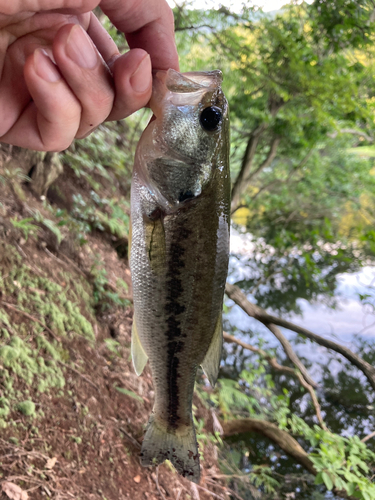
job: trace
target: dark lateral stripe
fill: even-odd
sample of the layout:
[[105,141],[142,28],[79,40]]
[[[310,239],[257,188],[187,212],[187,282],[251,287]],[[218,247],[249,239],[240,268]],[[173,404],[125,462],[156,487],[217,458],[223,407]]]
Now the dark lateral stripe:
[[185,312],[186,306],[182,303],[183,295],[183,289],[182,272],[185,267],[184,255],[188,246],[186,242],[191,234],[191,231],[186,228],[181,228],[178,237],[175,235],[174,240],[171,244],[168,254],[166,283],[167,291],[165,309],[167,320],[167,329],[166,334],[168,341],[167,360],[168,358],[168,370],[167,375],[169,396],[168,401],[168,423],[170,428],[175,429],[179,426],[179,418],[178,413],[180,404],[178,380],[179,380],[179,359],[176,355],[183,350],[184,345],[181,328],[181,323],[178,317]]

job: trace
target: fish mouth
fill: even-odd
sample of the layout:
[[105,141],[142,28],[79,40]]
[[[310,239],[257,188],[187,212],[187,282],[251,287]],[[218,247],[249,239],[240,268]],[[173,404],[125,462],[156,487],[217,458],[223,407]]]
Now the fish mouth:
[[173,95],[173,103],[178,106],[179,96],[186,100],[186,94],[191,94],[191,105],[197,104],[202,99],[202,94],[220,87],[222,80],[222,74],[220,70],[209,71],[205,72],[191,72],[182,74],[172,69],[165,71],[158,71],[154,73],[153,80],[153,90],[149,105],[156,118],[161,116],[165,98],[169,95]]

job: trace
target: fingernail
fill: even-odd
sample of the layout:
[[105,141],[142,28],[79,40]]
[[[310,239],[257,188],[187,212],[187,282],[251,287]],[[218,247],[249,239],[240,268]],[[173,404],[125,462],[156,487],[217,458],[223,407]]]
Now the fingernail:
[[75,25],[71,30],[68,37],[67,41],[66,52],[69,58],[71,59],[79,66],[86,69],[91,69],[95,67],[98,61],[98,55],[91,41],[86,33],[79,25]]
[[151,87],[152,81],[151,69],[152,69],[150,56],[147,54],[142,60],[135,71],[130,78],[130,83],[134,91],[139,93],[144,92],[150,87]]
[[51,83],[56,82],[61,79],[61,75],[56,66],[52,61],[47,52],[43,49],[36,49],[34,53],[34,65],[36,73],[44,80]]

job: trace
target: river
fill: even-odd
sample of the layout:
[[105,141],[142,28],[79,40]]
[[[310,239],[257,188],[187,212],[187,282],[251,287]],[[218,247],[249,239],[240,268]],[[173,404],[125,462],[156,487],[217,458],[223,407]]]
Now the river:
[[[296,352],[309,365],[309,372],[319,385],[317,392],[322,406],[322,412],[327,424],[331,430],[343,435],[355,434],[362,436],[372,432],[375,424],[374,397],[362,373],[340,356],[311,341],[300,342],[296,333],[282,328],[283,333],[291,342]],[[296,299],[302,314],[289,314],[286,319],[358,352],[361,344],[365,343],[370,351],[374,352],[375,334],[375,267],[368,265],[353,273],[345,273],[337,275],[337,286],[334,293],[336,305],[334,309],[328,306],[324,297],[312,304],[303,299]],[[264,349],[276,348],[278,360],[283,364],[285,355],[278,341],[264,325],[250,317],[228,298],[225,303],[230,309],[224,316],[225,322],[237,330],[234,335],[256,346],[260,340]],[[254,245],[250,236],[231,229],[231,271],[227,281],[233,283],[245,278],[249,273],[248,260],[254,253]],[[246,439],[246,448],[251,449],[255,460],[264,461],[264,451],[267,447],[272,457],[274,448],[271,444],[258,436],[254,435]],[[315,420],[314,413],[309,409],[310,401],[307,395],[295,399],[291,410],[311,423]],[[315,498],[312,485],[305,494],[297,487],[290,490],[291,498],[308,500],[312,498],[331,499],[336,498],[330,493],[321,491]],[[285,456],[274,461],[275,471],[288,475],[297,472],[294,462]],[[230,366],[235,361],[232,355],[225,360],[225,366]],[[254,296],[248,295],[249,300],[254,302]],[[292,386],[288,385],[288,390],[297,390]],[[369,359],[369,363],[374,363],[375,359]]]
[[[349,346],[359,337],[365,340],[375,339],[375,312],[373,306],[360,300],[360,295],[368,294],[371,302],[375,305],[375,267],[366,266],[356,273],[344,273],[337,276],[337,287],[335,292],[336,306],[334,310],[326,304],[323,298],[321,302],[310,303],[303,299],[297,299],[302,315],[290,314],[287,319],[318,334]],[[231,260],[233,270],[228,279],[232,284],[243,276],[246,259],[250,257],[253,250],[253,244],[251,238],[246,234],[242,234],[232,228],[231,235],[231,254],[240,254],[243,258]],[[256,320],[249,318],[243,310],[236,305],[231,308],[228,319],[232,325],[243,331],[257,329],[260,333],[265,335],[270,348],[279,345],[271,333]],[[284,334],[290,339],[294,338],[297,334],[283,330]],[[227,304],[234,304],[229,300]]]

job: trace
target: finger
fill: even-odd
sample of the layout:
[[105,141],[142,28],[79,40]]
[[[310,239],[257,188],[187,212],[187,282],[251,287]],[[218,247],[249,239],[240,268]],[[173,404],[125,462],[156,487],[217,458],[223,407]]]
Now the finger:
[[[24,77],[24,68],[25,62],[28,56],[34,53],[37,48],[46,48],[52,46],[53,40],[57,31],[63,24],[75,22],[81,22],[88,28],[90,20],[90,13],[74,16],[64,16],[53,14],[33,15],[34,22],[32,24],[29,19],[22,23],[18,23],[13,29],[12,35],[18,39],[14,42],[8,35],[8,45],[3,46],[4,38],[0,36],[0,136],[3,136],[17,121],[25,108],[31,99]],[[33,35],[25,36],[31,31],[33,31]],[[2,58],[1,49],[3,49],[3,56]]]
[[100,0],[37,0],[39,1],[31,0],[10,0],[12,1],[3,2],[0,7],[0,14],[11,16],[22,12],[35,12],[55,10],[77,12],[87,12],[92,10],[99,4]]
[[26,82],[33,101],[29,103],[13,127],[1,138],[2,142],[9,143],[31,149],[47,151],[60,151],[67,148],[74,138],[79,126],[81,115],[81,108],[80,104],[62,77],[58,69],[43,49],[37,49],[26,61],[24,72]]
[[91,20],[87,33],[93,41],[109,67],[112,73],[115,85],[115,99],[112,111],[106,120],[119,120],[125,118],[142,107],[146,106],[150,98],[152,89],[152,70],[150,57],[143,49],[134,49],[121,56],[120,55],[117,46],[94,14],[91,14]]
[[121,56],[116,45],[108,33],[95,15],[92,12],[90,22],[87,32],[109,67],[112,73],[114,80],[116,93],[113,108],[106,120],[119,120],[125,118],[139,109],[147,105],[152,91],[152,71],[150,57],[146,52],[140,49],[134,49]]
[[30,95],[24,80],[23,69],[23,64],[19,64],[18,61],[23,59],[23,54],[15,46],[14,50],[9,50],[7,56],[1,69],[0,90],[0,137],[10,130],[30,100]]
[[112,111],[106,120],[119,120],[125,118],[136,111],[146,106],[151,96],[152,90],[152,69],[150,56],[143,49],[134,49],[117,58],[111,66],[116,92]]
[[102,0],[100,4],[103,11],[117,28],[124,33],[131,48],[141,48],[150,54],[152,63],[153,69],[165,70],[171,68],[179,70],[177,50],[175,43],[173,13],[165,0],[140,0],[136,1],[112,0]]
[[55,38],[53,46],[53,54],[57,65],[68,85],[80,103],[82,108],[81,121],[77,134],[77,138],[85,136],[91,129],[95,128],[106,119],[112,109],[114,98],[113,81],[107,66],[94,45],[84,30],[78,25],[66,25],[60,29]]
[[86,31],[89,36],[94,43],[96,47],[108,65],[116,58],[120,55],[119,51],[117,46],[96,16],[91,12],[89,25]]

